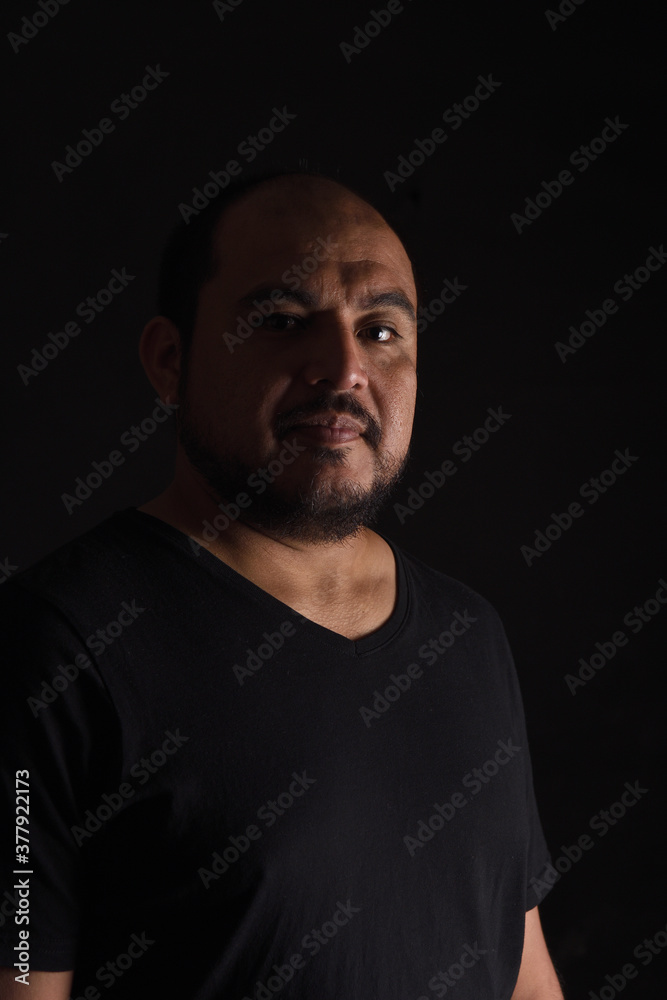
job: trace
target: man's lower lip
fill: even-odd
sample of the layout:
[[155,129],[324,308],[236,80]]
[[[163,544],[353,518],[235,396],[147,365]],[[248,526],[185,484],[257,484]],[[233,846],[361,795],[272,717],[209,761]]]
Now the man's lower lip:
[[305,439],[318,444],[332,444],[348,442],[352,441],[360,437],[360,432],[352,428],[344,427],[330,427],[319,425],[304,425],[291,428],[290,433],[294,433]]

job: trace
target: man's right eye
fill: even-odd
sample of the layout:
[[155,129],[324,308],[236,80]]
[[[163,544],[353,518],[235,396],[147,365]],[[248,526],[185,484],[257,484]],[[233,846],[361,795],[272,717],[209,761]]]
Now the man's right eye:
[[[294,316],[290,314],[277,312],[273,312],[268,315],[263,317],[262,322],[258,328],[266,328],[281,331],[293,329],[295,324],[299,321],[299,317]],[[294,325],[291,326],[287,325],[290,323]]]

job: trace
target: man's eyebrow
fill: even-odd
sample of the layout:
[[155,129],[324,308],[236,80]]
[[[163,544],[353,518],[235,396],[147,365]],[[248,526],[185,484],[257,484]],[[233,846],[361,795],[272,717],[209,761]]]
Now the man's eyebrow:
[[392,290],[367,296],[360,300],[357,300],[357,305],[363,309],[371,309],[380,306],[392,306],[401,310],[407,314],[412,321],[416,320],[415,311],[410,301],[402,291],[398,290]]
[[[258,302],[274,301],[274,299],[296,303],[304,306],[313,307],[317,306],[318,300],[313,294],[305,290],[298,290],[279,285],[268,285],[255,288],[242,297],[239,301],[240,305],[251,306]],[[397,289],[366,296],[354,301],[357,308],[368,310],[383,306],[392,306],[404,312],[412,321],[416,321],[416,314],[410,301],[404,293]]]

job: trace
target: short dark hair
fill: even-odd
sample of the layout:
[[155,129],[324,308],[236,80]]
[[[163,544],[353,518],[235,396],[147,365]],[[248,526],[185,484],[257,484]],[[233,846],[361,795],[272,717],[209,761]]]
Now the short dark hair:
[[363,200],[382,215],[366,197],[338,179],[314,170],[274,169],[235,179],[194,218],[180,221],[172,231],[165,245],[161,258],[158,277],[158,312],[172,321],[179,331],[181,342],[181,378],[185,379],[197,310],[200,290],[215,274],[218,264],[214,248],[214,232],[223,214],[233,205],[261,185],[282,177],[313,177],[334,182]]

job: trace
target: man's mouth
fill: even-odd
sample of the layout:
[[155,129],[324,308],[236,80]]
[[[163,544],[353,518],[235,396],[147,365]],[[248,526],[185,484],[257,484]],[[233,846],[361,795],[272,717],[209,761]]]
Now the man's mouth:
[[295,433],[304,438],[318,444],[331,444],[348,442],[364,435],[365,428],[353,418],[343,414],[333,413],[325,413],[304,418],[289,428],[289,433]]

